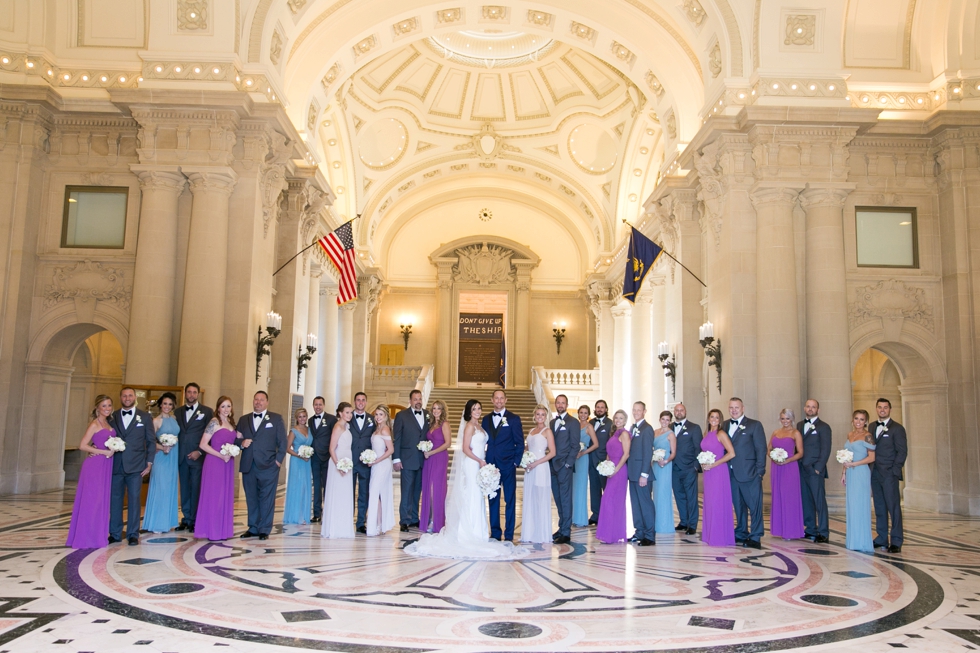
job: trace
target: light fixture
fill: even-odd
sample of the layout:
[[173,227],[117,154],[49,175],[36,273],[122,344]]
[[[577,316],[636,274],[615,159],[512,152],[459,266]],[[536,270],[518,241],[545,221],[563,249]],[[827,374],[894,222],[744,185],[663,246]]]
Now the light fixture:
[[67,73],[63,75],[63,79],[66,81],[70,80],[70,74],[67,74]]
[[89,80],[89,76],[87,75],[83,75],[82,78],[83,81],[87,81]]
[[720,342],[714,339],[713,332],[713,325],[709,320],[699,328],[699,341],[708,359],[708,365],[716,368],[718,392],[721,393],[722,387],[721,373],[722,369],[722,358]]
[[317,350],[317,336],[311,333],[307,335],[307,344],[304,352],[301,344],[298,345],[297,356],[297,392],[300,388],[302,371],[307,368],[310,361]]
[[124,76],[120,76],[119,79],[120,83],[125,83],[126,81],[126,77]]
[[271,310],[266,316],[266,329],[267,335],[263,336],[261,325],[258,329],[256,366],[256,375],[255,379],[257,383],[260,376],[260,368],[262,359],[271,353],[271,346],[281,332],[282,316]]
[[658,359],[662,362],[662,367],[665,371],[665,377],[670,378],[672,383],[672,387],[671,398],[676,397],[676,357],[670,354],[668,343],[665,341],[658,344]]
[[828,86],[828,90],[833,91],[835,90],[835,85],[832,84]]
[[102,82],[107,82],[107,76],[102,76],[101,79]]
[[213,74],[219,74],[220,72],[220,68],[216,67],[212,69]]
[[7,57],[3,57],[0,61],[2,61],[3,64],[8,64],[10,63],[10,59]]
[[174,69],[176,73],[178,73],[182,72],[182,67],[180,66],[174,66],[176,67]]
[[34,67],[34,63],[30,61],[27,62],[27,66],[28,68],[32,68]]
[[158,73],[162,73],[163,69],[163,67],[158,65],[158,66],[155,67],[155,71]]
[[553,323],[553,337],[556,343],[556,352],[559,356],[561,345],[565,337],[566,329],[566,322],[562,321],[560,328],[556,322]]
[[407,319],[403,318],[404,323],[399,325],[401,334],[404,342],[404,349],[407,351],[409,340],[412,333],[412,325]]
[[200,67],[196,67],[195,66],[194,71],[196,74],[200,74],[201,73],[201,69]]

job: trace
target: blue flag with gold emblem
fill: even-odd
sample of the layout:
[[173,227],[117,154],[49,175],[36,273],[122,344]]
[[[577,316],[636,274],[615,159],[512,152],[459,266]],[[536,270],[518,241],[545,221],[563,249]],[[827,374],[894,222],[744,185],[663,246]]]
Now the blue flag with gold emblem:
[[623,297],[633,303],[639,293],[646,275],[651,269],[662,252],[662,248],[644,235],[635,228],[631,227],[631,236],[627,256],[623,290]]

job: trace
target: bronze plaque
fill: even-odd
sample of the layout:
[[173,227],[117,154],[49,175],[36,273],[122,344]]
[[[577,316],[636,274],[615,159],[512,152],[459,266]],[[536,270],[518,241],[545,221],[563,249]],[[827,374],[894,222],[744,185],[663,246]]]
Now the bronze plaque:
[[460,313],[459,318],[459,338],[458,381],[466,383],[492,383],[496,384],[500,382],[503,332],[503,316],[499,314],[482,314]]

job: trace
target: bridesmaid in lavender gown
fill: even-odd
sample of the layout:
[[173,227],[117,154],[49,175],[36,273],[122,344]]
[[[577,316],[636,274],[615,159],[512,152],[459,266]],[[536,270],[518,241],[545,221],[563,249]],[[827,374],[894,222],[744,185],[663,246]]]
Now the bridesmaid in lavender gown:
[[330,456],[326,485],[322,520],[321,537],[325,539],[351,539],[355,538],[354,511],[353,471],[341,472],[336,466],[341,459],[351,459],[352,451],[352,435],[350,429],[350,422],[353,416],[353,409],[350,403],[342,402],[338,405],[337,414],[338,420],[333,428],[329,450]]
[[715,463],[701,465],[704,472],[704,513],[702,525],[702,542],[711,546],[735,546],[732,494],[730,472],[727,464],[735,455],[732,443],[727,433],[720,428],[722,413],[717,409],[712,409],[707,416],[707,428],[701,443],[701,450],[713,453],[716,459]]
[[613,418],[613,432],[606,445],[607,459],[616,465],[614,474],[607,478],[601,504],[595,538],[604,543],[617,543],[626,541],[626,506],[628,483],[627,463],[630,449],[630,435],[626,427],[628,417],[625,411],[617,410]]
[[98,395],[92,415],[93,419],[82,439],[79,449],[88,454],[82,464],[77,486],[66,546],[75,549],[101,548],[107,546],[113,452],[104,447],[106,440],[115,434],[107,421],[113,410],[112,399],[105,395]]
[[218,401],[215,410],[215,416],[208,425],[201,439],[200,448],[206,455],[202,470],[201,490],[195,524],[195,537],[208,539],[214,541],[230,539],[233,535],[234,518],[235,466],[232,456],[219,452],[224,444],[234,444],[237,435],[232,402],[229,397],[221,396]]
[[523,496],[521,530],[521,542],[550,544],[553,538],[552,521],[551,473],[549,460],[554,457],[556,449],[553,433],[547,424],[549,413],[547,406],[537,405],[534,411],[533,418],[535,426],[529,431],[526,442],[526,449],[534,454],[536,458],[525,470],[523,481]]
[[437,399],[431,406],[432,426],[425,438],[432,443],[433,449],[424,453],[425,460],[423,465],[420,519],[422,532],[439,533],[445,525],[445,509],[447,489],[448,450],[451,445],[451,431],[448,421],[448,414],[445,403]]
[[[782,427],[772,434],[769,445],[769,450],[771,463],[771,493],[772,497],[770,530],[773,535],[787,540],[804,538],[804,521],[798,460],[803,456],[802,436],[794,427],[795,417],[794,412],[787,408],[780,411],[780,422]],[[788,457],[782,464],[771,459],[771,453],[774,448],[780,448],[787,452]]]

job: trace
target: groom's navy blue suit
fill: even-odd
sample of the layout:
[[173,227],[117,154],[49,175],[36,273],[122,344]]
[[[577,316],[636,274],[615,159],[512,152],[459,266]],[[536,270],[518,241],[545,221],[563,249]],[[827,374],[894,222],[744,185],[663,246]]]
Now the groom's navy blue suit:
[[[494,412],[483,417],[481,426],[488,435],[486,458],[487,463],[496,465],[501,475],[501,487],[505,502],[505,528],[503,532],[503,540],[512,540],[515,526],[516,468],[520,465],[524,449],[524,434],[520,417],[506,409],[498,425],[494,425]],[[500,526],[500,507],[501,491],[489,501],[489,514],[492,538],[500,539],[502,534]]]

